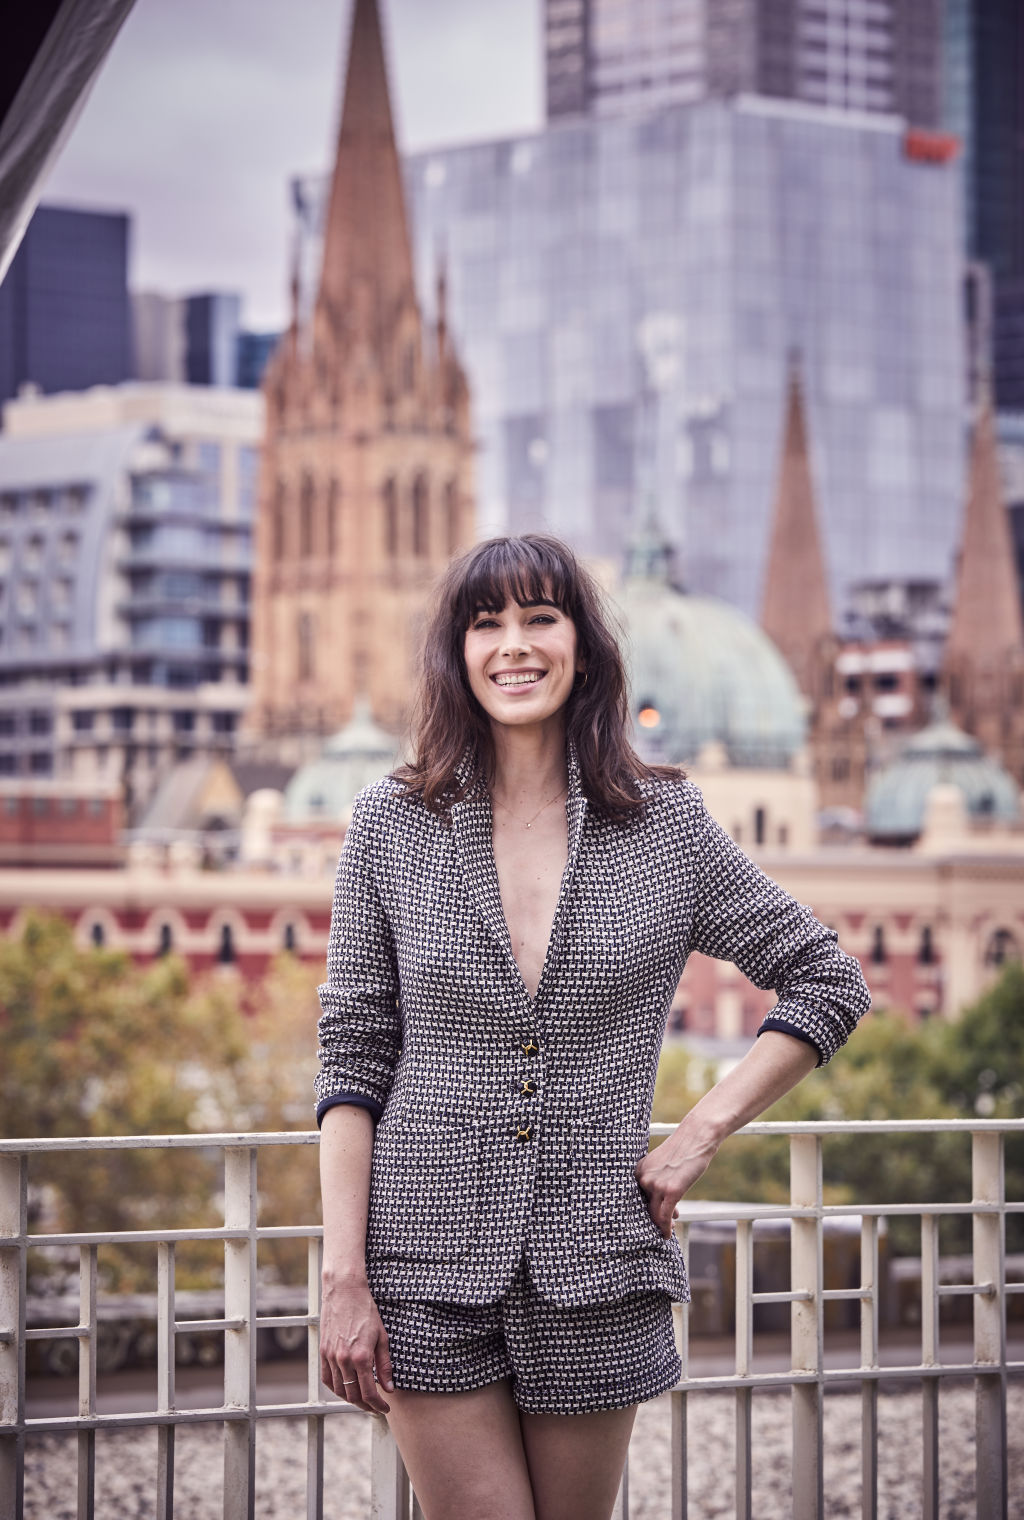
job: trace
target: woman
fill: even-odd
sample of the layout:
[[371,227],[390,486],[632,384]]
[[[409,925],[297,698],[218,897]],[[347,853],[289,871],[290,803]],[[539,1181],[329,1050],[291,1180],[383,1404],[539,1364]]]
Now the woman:
[[[773,1102],[842,1044],[869,1003],[859,966],[837,948],[836,935],[767,878],[710,818],[697,789],[672,768],[645,766],[628,746],[625,669],[593,583],[564,544],[543,534],[486,541],[448,568],[427,635],[413,764],[358,796],[339,865],[322,1008],[318,1086],[324,1226],[321,1368],[326,1385],[358,1407],[387,1414],[427,1520],[597,1520],[611,1513],[637,1404],[673,1386],[680,1373],[670,1303],[688,1298],[685,1267],[672,1231],[673,1207],[706,1168],[724,1138]],[[658,1055],[673,991],[691,949],[734,960],[753,981],[779,993],[754,1048],[648,1156],[648,1128]]]

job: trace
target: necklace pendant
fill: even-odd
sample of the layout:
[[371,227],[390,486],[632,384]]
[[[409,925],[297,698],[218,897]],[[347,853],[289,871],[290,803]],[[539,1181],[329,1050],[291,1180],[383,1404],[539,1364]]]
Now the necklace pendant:
[[524,826],[528,829],[532,828],[532,821]]

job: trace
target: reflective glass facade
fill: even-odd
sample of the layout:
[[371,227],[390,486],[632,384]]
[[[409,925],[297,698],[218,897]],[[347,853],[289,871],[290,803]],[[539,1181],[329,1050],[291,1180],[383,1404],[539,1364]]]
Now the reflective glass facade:
[[686,584],[757,613],[781,435],[788,356],[799,350],[807,395],[813,467],[837,612],[858,579],[948,576],[960,519],[964,476],[959,177],[953,165],[910,160],[899,123],[749,98],[673,106],[641,116],[565,121],[539,135],[417,155],[406,163],[421,290],[431,290],[439,247],[446,252],[451,324],[469,375],[481,448],[476,465],[481,531],[544,525],[563,533],[587,554],[620,559],[641,499],[652,490]]

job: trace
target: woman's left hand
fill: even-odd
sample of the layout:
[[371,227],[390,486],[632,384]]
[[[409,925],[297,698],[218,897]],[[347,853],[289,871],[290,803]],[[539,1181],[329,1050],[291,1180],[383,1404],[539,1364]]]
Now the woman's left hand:
[[698,1138],[689,1134],[684,1122],[655,1149],[644,1156],[635,1168],[635,1176],[646,1197],[649,1213],[664,1238],[670,1238],[675,1207],[681,1198],[706,1170],[718,1149],[718,1143],[705,1137]]

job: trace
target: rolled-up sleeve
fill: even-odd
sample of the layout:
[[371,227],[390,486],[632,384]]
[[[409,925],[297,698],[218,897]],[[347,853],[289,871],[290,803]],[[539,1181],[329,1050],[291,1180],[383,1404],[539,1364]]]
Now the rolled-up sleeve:
[[397,970],[391,927],[380,898],[374,866],[375,809],[365,792],[357,797],[340,857],[335,884],[327,958],[327,980],[317,988],[322,1011],[318,1026],[320,1067],[315,1082],[317,1123],[335,1103],[356,1103],[378,1118],[388,1097],[401,1044]]
[[819,1066],[827,1062],[845,1042],[870,1004],[870,996],[858,960],[839,949],[837,932],[821,923],[810,909],[789,895],[748,857],[708,813],[702,800],[698,821],[696,902],[689,948],[734,963],[758,988],[775,990],[779,999],[757,1031],[780,1030],[805,1041],[817,1049]]

